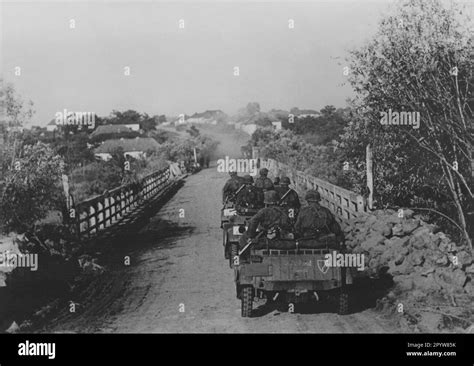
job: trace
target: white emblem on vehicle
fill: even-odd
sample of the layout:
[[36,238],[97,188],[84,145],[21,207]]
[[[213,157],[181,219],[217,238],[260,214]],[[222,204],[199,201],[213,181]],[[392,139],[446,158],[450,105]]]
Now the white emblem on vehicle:
[[329,269],[329,266],[327,266],[327,260],[317,260],[317,265],[320,271],[324,274],[326,274]]

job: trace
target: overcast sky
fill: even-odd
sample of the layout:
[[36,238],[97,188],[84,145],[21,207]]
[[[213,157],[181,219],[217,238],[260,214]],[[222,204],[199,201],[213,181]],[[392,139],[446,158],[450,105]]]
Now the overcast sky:
[[[273,108],[289,109],[294,107],[319,109],[328,104],[343,107],[352,90],[344,84],[343,65],[347,50],[361,44],[373,35],[381,15],[390,9],[392,1],[368,1],[299,2],[197,1],[166,2],[158,1],[21,2],[2,3],[2,23],[3,37],[1,50],[3,73],[6,80],[12,82],[23,97],[34,101],[36,113],[32,124],[45,125],[57,111],[88,111],[107,116],[113,109],[123,110],[132,109],[152,115],[157,114],[177,115],[181,113],[191,114],[209,109],[221,109],[231,115],[250,101],[259,102],[263,111]],[[14,76],[15,66],[21,67],[21,76]],[[125,76],[123,69],[130,66],[131,76]],[[289,18],[294,20],[294,30],[288,27]],[[240,76],[233,76],[235,66],[239,67]],[[179,19],[184,19],[184,29],[179,28]],[[75,20],[75,29],[70,28],[71,19]]]

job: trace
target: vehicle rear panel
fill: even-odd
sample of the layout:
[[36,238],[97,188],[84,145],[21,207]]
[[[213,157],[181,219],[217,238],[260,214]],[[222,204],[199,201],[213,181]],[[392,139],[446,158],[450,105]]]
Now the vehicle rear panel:
[[[256,288],[272,291],[292,289],[323,290],[335,288],[341,286],[341,268],[337,267],[329,267],[325,266],[325,255],[329,251],[317,249],[318,250],[272,250],[252,251],[253,258],[261,257],[262,261],[259,263],[245,263],[240,266],[239,275],[240,284],[251,284]],[[346,270],[346,284],[352,283],[352,278],[349,270]]]

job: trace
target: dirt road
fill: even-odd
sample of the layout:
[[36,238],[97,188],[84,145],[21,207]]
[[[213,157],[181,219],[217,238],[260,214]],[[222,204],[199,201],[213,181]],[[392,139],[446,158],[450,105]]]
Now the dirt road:
[[[257,302],[258,316],[254,318],[240,318],[240,301],[236,299],[232,273],[223,257],[222,232],[219,227],[220,213],[220,193],[227,176],[218,172],[215,166],[187,178],[184,186],[160,211],[126,248],[116,253],[110,258],[109,271],[87,287],[75,301],[79,303],[75,315],[65,312],[51,322],[52,326],[42,330],[50,332],[98,332],[115,333],[130,332],[137,333],[146,332],[187,333],[230,332],[247,333],[262,332],[275,333],[323,333],[396,332],[374,311],[369,309],[346,316],[340,316],[317,305],[300,313],[281,312],[264,307]],[[243,142],[231,136],[220,136],[221,142],[219,153],[237,154]],[[125,266],[123,258],[128,255],[131,259],[131,266]]]

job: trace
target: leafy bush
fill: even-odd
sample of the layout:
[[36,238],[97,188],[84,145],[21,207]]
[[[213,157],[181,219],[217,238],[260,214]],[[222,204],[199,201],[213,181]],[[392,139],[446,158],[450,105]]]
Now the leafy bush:
[[196,148],[199,154],[211,156],[219,143],[210,137],[205,135],[199,135],[195,137],[183,140],[179,140],[170,142],[163,143],[158,150],[158,155],[162,156],[165,160],[176,162],[181,161],[188,161],[193,159],[194,153],[194,148]]
[[[323,145],[329,143],[333,140],[338,139],[348,121],[348,109],[337,109],[332,106],[327,106],[321,110],[321,115],[316,117],[310,117],[298,118],[293,125],[289,124],[291,129],[298,135],[308,135],[307,140],[315,145]],[[286,122],[283,126],[287,126]]]
[[[347,128],[342,140],[345,151],[353,166],[364,166],[365,148],[368,143],[373,145],[375,170],[375,193],[380,204],[397,205],[412,205],[436,208],[454,218],[462,229],[464,240],[472,245],[467,231],[471,230],[471,238],[474,227],[468,228],[470,220],[468,214],[473,208],[473,185],[471,159],[474,136],[472,127],[474,106],[474,39],[469,28],[469,21],[455,3],[446,8],[440,1],[409,0],[399,4],[394,14],[388,16],[381,21],[377,34],[367,45],[351,53],[349,80],[357,94],[354,106],[353,121]],[[390,110],[420,112],[420,127],[381,125],[382,112]],[[362,171],[357,172],[359,184],[363,184]]]
[[349,188],[350,179],[347,178],[347,174],[343,170],[343,161],[339,151],[330,146],[320,145],[313,145],[307,142],[301,137],[288,130],[276,131],[271,128],[262,128],[255,131],[248,145],[247,150],[254,146],[259,148],[261,156],[271,158],[294,167],[294,168],[335,184]]
[[64,200],[61,183],[61,174],[64,163],[61,157],[45,144],[39,143],[33,145],[26,145],[19,149],[19,153],[13,148],[4,148],[0,160],[2,174],[0,178],[0,226],[3,231],[11,230],[22,232],[31,228],[36,221],[46,216],[48,211],[60,209]]

